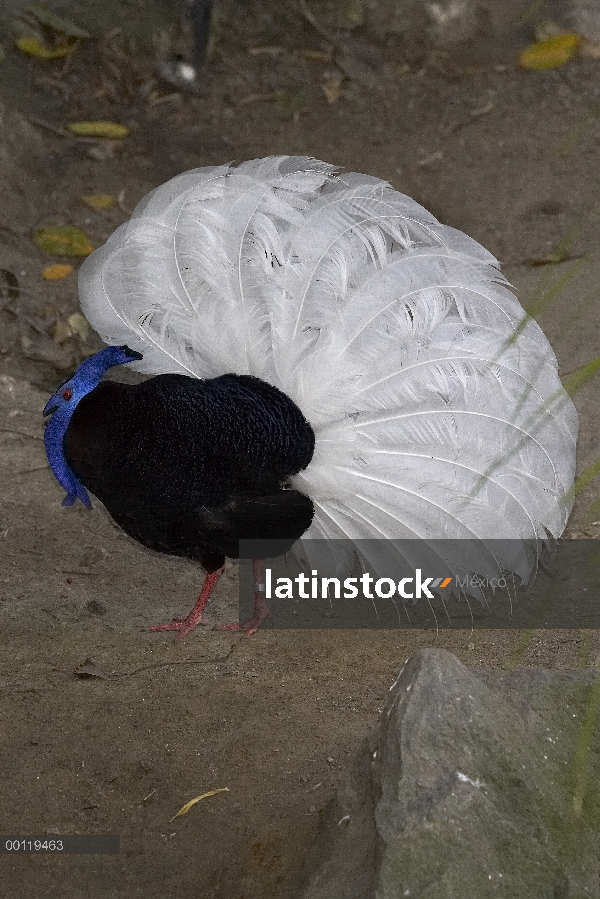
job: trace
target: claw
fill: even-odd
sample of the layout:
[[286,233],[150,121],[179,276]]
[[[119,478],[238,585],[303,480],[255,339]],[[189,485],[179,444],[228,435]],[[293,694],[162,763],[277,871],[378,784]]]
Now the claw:
[[244,636],[249,636],[255,633],[264,621],[272,617],[271,613],[264,604],[264,609],[259,610],[257,615],[257,610],[255,607],[255,613],[252,618],[242,623],[238,623],[226,624],[217,626],[216,630],[235,632],[242,632]]
[[199,624],[205,625],[209,623],[203,616],[203,612],[210,596],[212,590],[224,568],[221,568],[207,574],[202,590],[194,607],[188,616],[183,619],[175,619],[169,623],[150,627],[149,630],[153,632],[160,631],[177,631],[177,639],[181,639],[185,636]]
[[191,615],[183,619],[175,619],[170,623],[152,626],[148,629],[153,632],[160,631],[178,631],[177,639],[180,639],[188,634],[197,624],[205,625],[209,624],[208,620],[201,614],[198,618]]

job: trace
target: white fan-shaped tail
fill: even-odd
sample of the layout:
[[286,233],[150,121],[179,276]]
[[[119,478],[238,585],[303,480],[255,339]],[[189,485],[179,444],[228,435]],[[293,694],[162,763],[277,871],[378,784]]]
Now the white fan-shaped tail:
[[[562,534],[570,510],[577,430],[577,414],[558,377],[555,357],[539,326],[524,313],[488,251],[462,233],[439,223],[429,212],[379,179],[357,174],[336,175],[334,167],[306,157],[276,157],[186,172],[153,191],[138,206],[133,215],[81,268],[81,308],[107,343],[127,344],[145,355],[135,367],[146,373],[180,372],[204,379],[229,372],[255,375],[280,388],[297,403],[315,430],[316,448],[311,465],[293,479],[293,486],[311,497],[317,513],[305,537],[360,540],[371,538],[476,539],[483,541],[479,572],[485,568],[486,540],[532,541]],[[515,550],[515,558],[495,561],[526,578],[532,554]],[[464,571],[462,560],[443,559],[446,572]],[[327,556],[334,552],[334,543],[319,551]]]

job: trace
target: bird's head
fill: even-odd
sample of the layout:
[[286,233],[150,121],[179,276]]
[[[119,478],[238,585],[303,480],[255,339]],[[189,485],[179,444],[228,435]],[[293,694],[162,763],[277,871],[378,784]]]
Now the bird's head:
[[43,416],[66,415],[70,418],[81,399],[96,387],[105,373],[110,367],[142,359],[142,355],[126,346],[109,346],[82,362],[71,377],[63,382],[47,403],[43,411]]
[[126,346],[109,346],[84,361],[70,378],[63,383],[48,401],[43,411],[43,415],[49,418],[45,430],[44,439],[48,460],[54,475],[67,492],[63,505],[72,505],[78,497],[90,509],[91,503],[84,487],[79,481],[68,464],[64,455],[63,440],[72,416],[79,402],[98,385],[106,371],[113,366],[142,359],[142,355]]

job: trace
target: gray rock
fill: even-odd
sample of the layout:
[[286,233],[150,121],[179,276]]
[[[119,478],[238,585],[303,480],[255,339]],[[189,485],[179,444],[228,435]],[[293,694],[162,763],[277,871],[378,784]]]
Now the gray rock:
[[593,704],[595,671],[569,675],[540,671],[472,674],[449,652],[431,649],[417,652],[405,665],[392,689],[377,727],[363,745],[325,817],[305,864],[298,893],[303,899],[482,899],[501,896],[513,899],[567,899],[571,897],[600,897],[600,795],[598,784],[600,741],[597,734],[589,744],[584,739],[586,714]]

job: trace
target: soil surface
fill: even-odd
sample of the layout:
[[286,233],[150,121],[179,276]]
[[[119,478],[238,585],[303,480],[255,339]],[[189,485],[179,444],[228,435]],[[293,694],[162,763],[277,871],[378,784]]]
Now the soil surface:
[[[104,37],[84,42],[68,60],[45,63],[18,54],[5,35],[0,99],[29,122],[14,150],[13,166],[23,165],[17,187],[2,185],[0,268],[17,278],[0,286],[0,583],[2,712],[0,831],[5,834],[121,834],[120,855],[2,856],[2,893],[15,899],[128,899],[137,895],[153,899],[271,899],[291,896],[297,871],[348,760],[379,713],[389,686],[407,657],[421,646],[451,649],[467,666],[572,668],[592,665],[600,650],[597,632],[399,631],[259,632],[248,639],[200,627],[183,640],[147,631],[148,626],[190,611],[204,576],[199,566],[147,552],[117,529],[100,506],[63,508],[61,491],[44,463],[41,411],[47,397],[96,343],[63,327],[78,307],[75,273],[61,281],[43,281],[41,270],[54,261],[30,242],[33,229],[51,223],[76,224],[98,247],[151,188],[185,169],[274,154],[305,154],[384,178],[419,201],[444,222],[467,232],[496,254],[525,307],[536,315],[556,352],[565,380],[600,355],[599,307],[600,261],[600,60],[580,57],[551,72],[525,72],[513,66],[524,35],[506,36],[492,62],[437,56],[421,66],[407,66],[392,44],[361,55],[360,29],[348,35],[354,62],[340,69],[324,37],[299,18],[255,33],[244,19],[230,25],[202,74],[198,92],[185,94],[155,79],[150,52],[112,33],[111,4],[104,6]],[[579,474],[598,460],[600,408],[597,380],[590,379],[573,397],[580,414]],[[599,479],[590,478],[578,496],[568,535],[600,537]],[[115,143],[79,139],[64,131],[65,123],[89,119],[121,122],[132,132]],[[237,615],[237,566],[230,562],[207,613],[214,624]],[[80,197],[100,193],[120,198],[112,208],[93,211]],[[223,787],[179,818],[172,818],[187,800]]]

